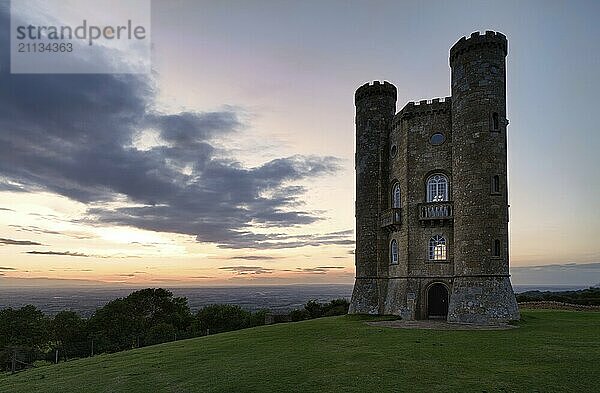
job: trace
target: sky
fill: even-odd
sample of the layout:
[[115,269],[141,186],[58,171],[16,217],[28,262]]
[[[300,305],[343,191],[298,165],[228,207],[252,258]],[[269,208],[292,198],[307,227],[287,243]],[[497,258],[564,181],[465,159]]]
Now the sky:
[[388,80],[398,87],[398,111],[408,102],[450,95],[449,48],[461,37],[474,31],[499,30],[508,36],[507,78],[511,272],[515,284],[595,284],[600,282],[600,243],[595,238],[600,231],[599,132],[595,105],[600,84],[599,2],[589,1],[455,1],[451,2],[355,1],[164,1],[152,1],[152,74],[142,75],[102,75],[10,74],[8,70],[8,2],[0,2],[0,182],[0,285],[48,284],[157,285],[181,286],[313,283],[353,283],[354,271],[354,90],[370,80]]

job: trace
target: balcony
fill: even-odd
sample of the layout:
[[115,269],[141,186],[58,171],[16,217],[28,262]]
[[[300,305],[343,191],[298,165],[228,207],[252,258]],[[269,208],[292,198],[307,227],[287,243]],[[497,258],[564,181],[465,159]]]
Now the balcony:
[[423,224],[427,222],[434,224],[438,222],[443,223],[447,221],[453,221],[453,202],[443,201],[445,202],[432,202],[419,204],[419,219]]
[[401,225],[401,208],[391,208],[382,212],[381,221],[381,227],[389,230],[394,231],[399,229]]

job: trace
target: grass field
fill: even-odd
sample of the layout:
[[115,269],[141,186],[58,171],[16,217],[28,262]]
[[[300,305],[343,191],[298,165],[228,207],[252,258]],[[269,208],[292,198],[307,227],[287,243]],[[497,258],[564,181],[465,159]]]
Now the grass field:
[[264,392],[378,392],[397,391],[420,392],[600,392],[600,313],[557,311],[524,311],[518,329],[495,331],[446,331],[393,329],[368,326],[363,321],[370,318],[351,316],[325,318],[295,323],[274,325],[165,344],[43,367],[12,375],[0,374],[0,392]]

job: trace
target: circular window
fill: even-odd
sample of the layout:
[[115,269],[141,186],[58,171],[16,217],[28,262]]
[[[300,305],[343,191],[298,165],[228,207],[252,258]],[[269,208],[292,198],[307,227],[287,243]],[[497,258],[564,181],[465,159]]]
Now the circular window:
[[390,154],[392,158],[396,156],[397,155],[397,151],[398,149],[396,145],[395,144],[391,146],[390,150]]
[[445,142],[445,138],[444,134],[440,133],[434,133],[430,138],[430,143],[433,145],[440,145]]

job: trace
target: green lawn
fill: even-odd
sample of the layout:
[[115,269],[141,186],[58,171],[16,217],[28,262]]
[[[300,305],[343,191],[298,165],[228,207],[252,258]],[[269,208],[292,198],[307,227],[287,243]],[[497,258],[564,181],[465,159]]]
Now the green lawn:
[[364,318],[347,316],[268,326],[171,343],[38,368],[13,375],[0,374],[0,392],[264,392],[378,392],[397,391],[420,392],[591,392],[600,390],[600,313],[557,311],[525,311],[519,328],[500,331],[445,331],[393,329],[367,326]]

